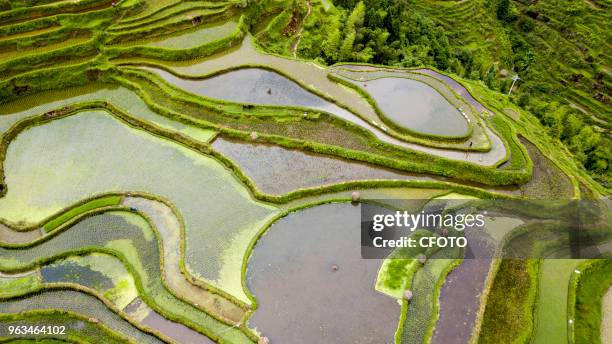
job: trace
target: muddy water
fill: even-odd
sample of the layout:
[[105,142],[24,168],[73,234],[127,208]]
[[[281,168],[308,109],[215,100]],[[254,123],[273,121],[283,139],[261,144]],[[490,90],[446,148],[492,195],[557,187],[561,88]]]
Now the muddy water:
[[431,87],[419,81],[404,78],[388,77],[363,82],[364,90],[372,96],[380,108],[392,121],[400,126],[420,133],[447,136],[466,136],[470,127],[459,111],[448,102],[444,97]]
[[[360,207],[349,204],[328,204],[293,213],[275,223],[256,245],[248,264],[247,284],[258,300],[259,307],[250,320],[249,326],[258,329],[274,343],[392,343],[400,314],[400,306],[395,300],[375,291],[374,286],[381,261],[360,259]],[[336,272],[331,268],[335,265],[339,268]]]
[[468,343],[473,329],[480,303],[480,298],[490,266],[492,260],[486,259],[465,259],[461,264],[450,272],[440,290],[439,303],[439,316],[431,343],[436,344],[451,344],[455,343],[459,344]]

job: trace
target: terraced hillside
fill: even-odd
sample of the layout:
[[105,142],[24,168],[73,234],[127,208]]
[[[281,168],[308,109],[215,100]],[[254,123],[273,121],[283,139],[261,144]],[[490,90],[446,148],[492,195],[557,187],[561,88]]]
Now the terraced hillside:
[[[561,224],[537,215],[532,223],[498,210],[486,218],[496,228],[474,239],[473,251],[434,246],[428,250],[397,250],[382,259],[363,259],[359,235],[361,210],[367,205],[416,212],[431,208],[457,212],[450,204],[469,202],[465,209],[477,209],[479,200],[516,201],[602,199],[610,194],[525,106],[482,83],[427,63],[411,68],[357,62],[349,57],[329,66],[307,54],[318,27],[327,27],[341,10],[329,1],[146,0],[0,1],[0,342],[148,343],[487,343],[568,342],[605,340],[610,315],[598,311],[609,298],[609,259],[564,259],[569,240],[553,228]],[[478,2],[425,1],[416,6],[465,38],[467,47],[483,37],[489,15]],[[590,248],[610,253],[609,204],[589,211]],[[540,255],[535,259],[474,258],[475,251],[491,251],[491,247],[532,250]],[[581,87],[569,88],[558,96],[573,100],[576,107],[605,110],[599,120],[608,123],[606,101],[589,104]],[[487,47],[478,50],[496,60],[506,53],[485,39]],[[462,21],[467,15],[485,24],[475,33]],[[598,8],[592,17],[598,21],[607,3],[588,3]],[[551,206],[549,215],[561,217],[561,210]],[[520,208],[519,215],[534,213]],[[442,229],[433,235],[447,237]]]
[[[312,10],[301,33],[292,35],[302,37],[298,55],[331,63],[355,61],[407,67],[434,66],[472,80],[484,82],[490,89],[511,94],[511,100],[523,109],[531,112],[545,125],[548,133],[571,151],[576,161],[601,183],[609,186],[612,154],[610,150],[610,56],[609,51],[611,14],[609,1],[548,1],[504,0],[448,1],[444,0],[410,1],[336,0],[337,7],[329,7],[325,1],[311,1]],[[293,52],[282,45],[282,36],[263,33],[259,36],[263,46],[290,57]],[[275,32],[284,30],[280,28],[270,27]]]

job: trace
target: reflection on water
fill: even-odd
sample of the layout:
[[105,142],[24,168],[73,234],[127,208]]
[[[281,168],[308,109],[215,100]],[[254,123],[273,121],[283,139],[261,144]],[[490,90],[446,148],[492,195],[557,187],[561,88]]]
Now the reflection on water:
[[381,261],[372,259],[360,259],[360,207],[349,204],[328,204],[293,213],[275,223],[256,245],[248,266],[247,284],[258,300],[259,306],[250,321],[250,327],[258,329],[274,343],[392,343],[400,314],[400,305],[393,299],[375,291],[374,287]]
[[451,105],[441,94],[431,87],[421,82],[405,78],[388,77],[362,82],[365,91],[373,97],[382,111],[387,116],[394,122],[402,127],[422,133],[446,136],[462,136],[468,133],[469,126],[458,110]]

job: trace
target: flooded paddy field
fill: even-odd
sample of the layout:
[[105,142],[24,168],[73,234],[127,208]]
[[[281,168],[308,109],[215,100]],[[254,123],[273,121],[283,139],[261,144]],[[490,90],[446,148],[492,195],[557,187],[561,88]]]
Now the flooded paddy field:
[[[579,194],[597,198],[606,191],[554,137],[547,137],[544,116],[533,116],[534,98],[523,99],[535,79],[519,66],[521,77],[510,96],[508,60],[467,62],[473,43],[457,47],[455,34],[448,36],[448,57],[434,50],[402,50],[392,43],[382,55],[368,42],[373,2],[341,4],[331,1],[171,0],[0,0],[0,133],[0,340],[25,342],[263,344],[291,343],[422,344],[509,342],[513,333],[533,344],[571,341],[573,310],[568,282],[581,260],[528,260],[513,265],[491,260],[492,251],[508,241],[511,250],[532,238],[527,222],[495,210],[485,216],[486,231],[465,233],[468,249],[428,247],[389,250],[377,259],[362,258],[361,210],[375,208],[387,215],[403,210],[415,214],[471,212],[482,211],[477,199],[569,199]],[[6,325],[66,325],[66,336],[7,336]],[[428,27],[429,5],[418,4],[406,19]],[[586,89],[567,91],[595,104],[601,88],[590,98]],[[602,339],[612,327],[605,313],[601,320]],[[541,102],[552,108],[574,110],[563,102]],[[435,31],[447,45],[442,31],[451,30],[445,21]],[[596,77],[580,69],[570,71],[587,80]],[[429,236],[426,228],[415,226],[415,237]],[[431,231],[446,238],[449,225]],[[547,228],[537,228],[533,236],[548,235]],[[461,13],[478,5],[460,3]],[[608,242],[587,247],[607,250]],[[441,9],[454,9],[456,4],[439,4]],[[516,288],[529,278],[529,288]],[[396,14],[377,12],[389,20]],[[379,39],[394,38],[377,31]],[[602,302],[611,305],[609,291]]]
[[249,178],[251,178],[262,192],[273,194],[285,194],[303,188],[313,188],[345,182],[371,180],[436,180],[435,178],[422,174],[416,174],[402,173],[368,164],[339,159],[319,154],[308,153],[297,150],[289,150],[278,146],[246,143],[242,143],[221,138],[213,140],[213,148],[225,156],[236,162]]
[[359,208],[349,203],[324,205],[293,213],[273,224],[257,243],[248,264],[247,285],[258,300],[258,307],[249,321],[249,326],[260,331],[273,342],[290,343],[307,342],[330,343],[391,343],[398,325],[401,307],[396,300],[373,290],[381,260],[361,259],[359,246],[353,244],[360,241]]
[[113,304],[119,309],[123,309],[139,295],[133,277],[120,260],[110,255],[93,253],[82,256],[73,256],[57,261],[43,265],[40,269],[40,274],[42,283],[72,283],[87,287],[97,291],[102,294]]
[[[27,249],[19,250],[4,248],[0,249],[0,268],[13,270],[29,266],[40,260],[48,260],[65,252],[76,252],[84,247],[96,249],[109,249],[115,252],[131,265],[135,274],[134,278],[139,280],[144,291],[155,304],[156,311],[162,310],[170,314],[181,314],[183,318],[190,322],[216,332],[225,330],[220,337],[237,342],[244,342],[246,336],[240,331],[227,326],[215,318],[172,294],[163,284],[159,246],[155,234],[146,221],[134,214],[123,212],[108,212],[103,214],[87,218],[77,223],[70,228],[48,240]],[[115,302],[125,304],[131,301],[123,302],[128,298],[116,298]],[[90,280],[99,274],[89,274]],[[47,278],[58,278],[50,275],[47,270]],[[122,290],[128,293],[133,293],[128,290]],[[217,307],[224,307],[222,303]]]
[[[50,290],[38,294],[34,294],[18,299],[11,299],[0,302],[0,313],[19,313],[37,310],[52,309],[71,312],[88,318],[95,319],[103,323],[112,330],[140,343],[155,343],[160,344],[164,342],[152,335],[142,331],[114,312],[106,307],[104,303],[93,296],[81,292],[66,290]],[[78,330],[84,327],[82,320],[78,320],[62,324],[67,327],[67,331],[74,330]]]
[[343,108],[316,95],[289,79],[277,73],[257,68],[247,68],[225,73],[205,79],[191,79],[179,77],[164,70],[148,67],[141,67],[141,69],[156,73],[169,83],[195,94],[207,97],[243,103],[292,106],[303,107],[327,112],[369,130],[380,140],[394,145],[454,160],[466,161],[480,165],[489,166],[495,165],[504,160],[506,155],[506,149],[502,140],[485,126],[485,131],[491,140],[491,149],[485,152],[466,152],[455,150],[429,147],[409,142],[390,136],[383,130]]
[[49,111],[56,110],[79,103],[97,101],[106,101],[134,117],[157,125],[165,129],[175,131],[188,136],[198,141],[206,142],[213,136],[214,132],[167,118],[151,110],[145,102],[134,92],[124,87],[107,84],[95,83],[81,87],[75,87],[54,91],[45,92],[31,96],[21,98],[17,101],[0,105],[0,135],[6,131],[17,122],[28,117],[42,114]]
[[354,83],[370,94],[377,103],[383,113],[388,116],[391,121],[403,128],[425,134],[452,137],[466,137],[469,133],[469,127],[468,123],[459,110],[450,104],[444,97],[431,87],[419,81],[398,77],[387,77]]
[[[105,112],[95,111],[82,113],[28,130],[22,134],[10,145],[5,163],[6,183],[13,186],[0,201],[0,217],[15,222],[36,223],[65,207],[87,197],[102,193],[125,190],[148,192],[164,196],[181,209],[186,229],[186,262],[197,276],[209,280],[238,296],[243,295],[240,280],[240,269],[242,257],[250,238],[268,218],[274,214],[276,208],[253,201],[245,187],[217,161],[179,145],[126,126]],[[71,149],[55,150],[45,148],[63,145],[66,136],[75,142]],[[216,232],[215,239],[208,236],[207,232]]]

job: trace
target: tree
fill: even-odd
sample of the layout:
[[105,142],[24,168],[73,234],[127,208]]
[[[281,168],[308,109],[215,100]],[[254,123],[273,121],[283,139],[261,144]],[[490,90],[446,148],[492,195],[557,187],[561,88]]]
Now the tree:
[[510,0],[499,0],[496,11],[497,17],[499,19],[503,21],[508,22],[510,21]]

